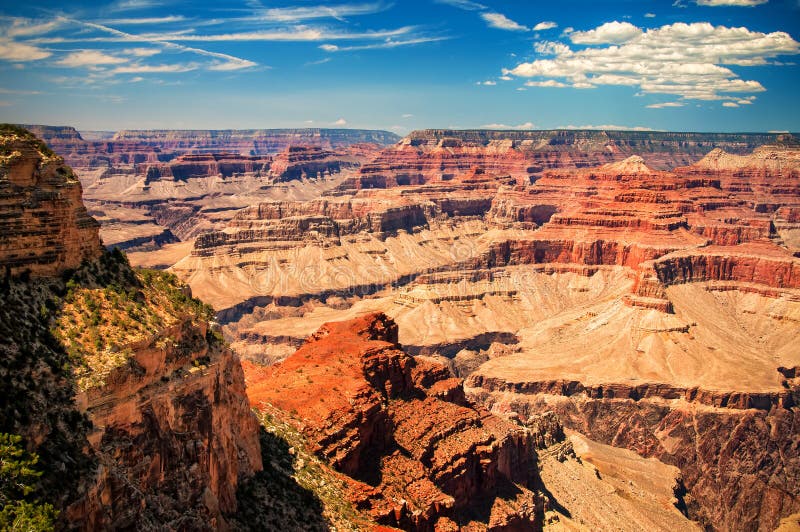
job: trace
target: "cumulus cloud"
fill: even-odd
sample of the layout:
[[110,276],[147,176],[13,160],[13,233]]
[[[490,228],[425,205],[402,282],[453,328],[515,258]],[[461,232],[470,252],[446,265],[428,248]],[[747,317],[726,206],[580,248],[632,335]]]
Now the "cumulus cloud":
[[524,85],[528,87],[548,87],[561,88],[569,86],[564,83],[550,79],[552,80],[536,81],[527,81]]
[[570,34],[570,38],[574,44],[621,44],[641,35],[643,32],[640,28],[628,22],[622,22],[615,21],[602,24],[594,29],[586,31],[577,31]]
[[535,25],[533,28],[534,31],[542,31],[557,28],[558,24],[554,22],[550,21],[544,21]]
[[332,125],[339,126],[343,126],[347,124],[347,121],[343,118],[339,118],[339,119],[332,123]]
[[643,16],[646,18],[654,18],[657,16],[653,13],[647,13]]
[[481,13],[481,17],[486,21],[489,27],[511,31],[529,31],[528,27],[520,24],[512,20],[500,13],[492,12]]
[[588,46],[578,50],[560,42],[543,41],[535,44],[536,53],[544,57],[503,70],[503,74],[527,78],[535,78],[539,81],[554,80],[575,88],[591,88],[601,85],[636,86],[644,93],[677,95],[685,99],[708,100],[738,100],[732,93],[754,93],[766,90],[759,81],[742,79],[729,66],[753,66],[769,64],[775,56],[800,53],[800,44],[785,32],[762,33],[742,27],[732,28],[704,23],[676,23],[651,29],[643,30],[626,22],[613,22],[585,32],[573,32],[569,36],[574,43]]
[[735,102],[729,101],[725,101],[727,102],[723,102],[722,105],[724,107],[731,107],[735,108],[736,107],[740,107],[738,106],[740,105]]
[[536,128],[535,124],[529,121],[524,123],[516,125],[508,125],[500,123],[496,123],[486,124],[479,127],[482,129],[505,130],[531,130]]
[[488,80],[484,81],[475,83],[478,85],[491,86],[495,86],[496,84],[496,82],[492,80]]

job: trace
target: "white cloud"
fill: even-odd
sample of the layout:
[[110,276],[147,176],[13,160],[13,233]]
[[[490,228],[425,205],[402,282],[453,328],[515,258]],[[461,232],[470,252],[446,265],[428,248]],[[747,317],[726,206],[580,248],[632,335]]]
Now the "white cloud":
[[602,85],[623,85],[639,87],[644,94],[673,94],[685,99],[708,100],[737,100],[731,93],[754,93],[766,90],[758,81],[742,79],[726,65],[746,66],[767,65],[769,59],[786,54],[800,53],[800,44],[785,32],[762,33],[742,27],[732,28],[704,23],[677,23],[643,31],[625,22],[612,25],[606,24],[592,31],[571,33],[572,40],[583,44],[591,41],[605,44],[625,39],[624,43],[618,45],[590,46],[583,49],[573,49],[563,43],[544,41],[535,44],[535,50],[541,55],[553,56],[519,64],[513,68],[503,70],[503,74],[569,83],[576,88],[586,88]]
[[568,86],[567,84],[554,80],[545,80],[543,81],[527,81],[524,85],[528,87],[542,87],[563,88]]
[[448,5],[459,8],[465,10],[473,11],[477,11],[481,10],[488,9],[485,5],[469,0],[434,0],[438,3]]
[[510,76],[504,75],[502,76],[500,76],[499,79],[505,81],[510,81],[514,79]]
[[534,31],[542,31],[557,28],[558,24],[554,22],[550,21],[544,21],[535,25],[533,28]]
[[682,102],[675,101],[671,102],[664,102],[652,104],[645,106],[648,108],[656,109],[669,108],[684,107],[686,104]]
[[325,58],[319,60],[311,61],[305,63],[305,66],[312,66],[324,64],[329,62],[332,60],[329,56]]
[[710,6],[714,7],[719,6],[731,6],[752,7],[763,4],[768,2],[768,0],[696,0],[697,5],[704,6]]
[[646,18],[654,18],[657,16],[653,13],[647,13],[643,16]]
[[511,31],[529,31],[529,28],[510,19],[500,13],[491,12],[487,13],[481,13],[481,17],[486,21],[489,27]]
[[200,67],[195,63],[188,63],[186,64],[173,64],[151,65],[140,65],[142,64],[120,66],[115,68],[110,72],[113,74],[122,74],[143,73],[147,74],[152,73],[182,73],[198,69]]
[[149,57],[161,53],[161,50],[154,48],[143,48],[139,47],[137,48],[122,49],[121,53],[127,55],[131,55],[137,57]]
[[423,37],[414,39],[398,40],[388,39],[383,42],[363,45],[343,46],[339,46],[331,44],[323,44],[318,47],[324,51],[331,52],[341,52],[380,49],[387,49],[405,46],[421,44],[441,41],[449,39],[449,37]]
[[584,31],[577,31],[570,34],[570,39],[577,44],[620,44],[631,40],[639,36],[643,33],[641,29],[628,22],[622,22],[614,21],[603,24],[595,29]]
[[35,21],[30,19],[18,17],[11,17],[11,26],[5,29],[4,33],[6,38],[24,37],[29,37],[49,33],[62,25],[62,20],[60,19],[44,22]]
[[495,86],[496,84],[496,82],[492,80],[488,80],[484,81],[475,83],[478,85],[491,86]]
[[103,20],[102,23],[112,25],[139,25],[162,24],[172,23],[184,21],[186,17],[180,16],[165,16],[163,17],[153,17],[131,18],[120,18]]
[[373,3],[349,4],[330,6],[324,5],[305,7],[293,7],[271,8],[257,11],[257,18],[282,22],[295,22],[307,20],[326,18],[331,18],[341,20],[349,16],[367,15],[377,13],[387,9],[392,6],[383,2],[375,2]]
[[509,125],[498,123],[486,124],[479,127],[482,129],[505,130],[531,130],[537,128],[531,121],[516,125]]
[[332,123],[332,125],[339,126],[343,126],[347,124],[347,121],[343,118],[341,118]]
[[406,119],[411,118],[415,115],[408,113],[406,113],[402,115],[402,118]]
[[0,59],[11,61],[20,61],[25,62],[38,60],[46,58],[52,55],[51,52],[35,46],[6,39],[0,37]]
[[69,54],[55,63],[61,66],[72,67],[85,67],[97,65],[103,65],[120,64],[128,62],[128,59],[115,56],[109,55],[97,50],[81,50]]
[[237,58],[232,58],[222,62],[216,62],[207,67],[208,70],[217,71],[232,71],[255,67],[257,63],[249,60]]
[[731,101],[726,101],[722,103],[723,108],[724,107],[728,107],[735,108],[740,106],[736,103]]
[[119,0],[110,6],[110,11],[123,11],[144,9],[159,6],[159,0]]

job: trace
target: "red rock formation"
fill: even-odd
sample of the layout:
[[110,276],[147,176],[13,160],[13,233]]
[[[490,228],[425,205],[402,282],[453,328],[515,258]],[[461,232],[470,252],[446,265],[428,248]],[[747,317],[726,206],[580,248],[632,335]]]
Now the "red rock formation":
[[257,435],[257,424],[246,402],[243,373],[238,359],[220,344],[208,343],[207,323],[188,320],[133,345],[117,347],[133,351],[128,363],[112,371],[103,385],[90,388],[78,395],[77,401],[95,426],[88,440],[100,462],[93,485],[82,499],[68,510],[67,518],[71,525],[84,530],[115,529],[131,526],[150,526],[149,519],[184,521],[187,528],[221,529],[226,527],[224,515],[237,511],[236,489],[239,480],[261,469],[261,458]]
[[256,409],[263,401],[294,414],[296,423],[318,452],[338,470],[353,478],[352,498],[359,507],[367,508],[380,523],[416,530],[425,530],[458,525],[497,530],[528,530],[534,526],[536,499],[526,487],[535,477],[533,441],[524,429],[491,415],[465,401],[459,380],[450,378],[445,367],[416,360],[399,349],[396,324],[382,314],[371,314],[349,322],[327,323],[293,355],[276,366],[262,368],[247,364],[248,396]]

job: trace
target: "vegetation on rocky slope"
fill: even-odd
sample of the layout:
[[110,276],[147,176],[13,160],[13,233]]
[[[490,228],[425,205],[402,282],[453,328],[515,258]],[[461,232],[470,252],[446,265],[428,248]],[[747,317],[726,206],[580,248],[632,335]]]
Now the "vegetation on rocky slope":
[[129,268],[122,253],[115,249],[106,261],[111,260],[122,266],[118,278],[108,275],[102,264],[90,264],[66,283],[66,293],[53,328],[53,334],[67,349],[80,390],[102,385],[106,376],[115,368],[125,363],[132,354],[131,344],[151,338],[156,334],[187,319],[195,321],[211,321],[214,309],[191,297],[190,293],[174,275],[163,271],[145,270],[134,271]]
[[[0,398],[0,433],[8,433],[15,446],[36,454],[40,475],[27,476],[31,490],[42,495],[41,504],[52,504],[52,508],[62,509],[80,493],[83,485],[93,476],[94,461],[85,451],[90,422],[75,406],[76,391],[102,384],[112,369],[126,362],[130,350],[125,347],[182,321],[208,321],[214,311],[190,294],[173,275],[163,272],[132,269],[123,253],[116,251],[103,253],[99,260],[84,262],[78,270],[64,272],[60,278],[36,278],[5,275],[0,281],[0,375],[5,386]],[[25,505],[18,508],[27,516],[41,516],[40,524],[53,514],[29,504],[28,499],[21,498]],[[219,336],[209,332],[210,342],[222,341]]]
[[346,495],[347,484],[343,476],[333,470],[322,460],[309,450],[306,438],[289,422],[290,414],[265,404],[257,414],[261,428],[260,439],[264,470],[241,484],[238,491],[239,511],[233,523],[235,529],[246,530],[325,531],[329,530],[344,531],[372,530],[376,523],[353,507]]

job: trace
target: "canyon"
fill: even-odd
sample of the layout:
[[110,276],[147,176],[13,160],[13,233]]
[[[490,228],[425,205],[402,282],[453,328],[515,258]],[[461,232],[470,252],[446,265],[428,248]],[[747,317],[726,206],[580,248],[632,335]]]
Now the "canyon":
[[[239,210],[224,229],[199,235],[190,254],[171,267],[214,306],[234,349],[254,364],[271,364],[304,347],[307,337],[324,323],[383,311],[399,324],[399,343],[412,355],[432,357],[466,380],[466,395],[472,401],[502,415],[555,411],[566,427],[603,444],[624,448],[678,467],[690,496],[688,515],[705,525],[722,530],[769,529],[798,510],[797,383],[792,376],[800,361],[800,260],[796,241],[800,162],[796,139],[788,135],[736,155],[715,147],[692,161],[671,158],[672,170],[650,168],[647,154],[613,157],[611,162],[585,166],[568,157],[564,166],[529,173],[531,162],[515,148],[488,143],[475,147],[469,133],[412,134],[322,196],[311,200],[272,200]],[[663,167],[664,154],[649,155],[653,165]]]
[[[96,286],[101,267],[60,308],[64,344],[89,355],[77,373],[78,405],[95,423],[84,435],[103,465],[85,501],[71,504],[68,516],[85,527],[131,523],[123,501],[136,497],[124,477],[147,493],[163,490],[169,500],[143,503],[161,514],[133,513],[174,522],[242,525],[237,483],[248,487],[250,506],[277,500],[251,481],[286,470],[310,493],[324,519],[346,530],[384,526],[415,530],[646,529],[771,530],[800,511],[800,406],[800,142],[793,134],[719,134],[595,131],[417,131],[400,140],[381,132],[320,130],[213,132],[124,132],[82,136],[70,128],[32,128],[74,167],[74,172],[43,151],[32,183],[11,156],[7,208],[11,238],[0,249],[8,275],[55,276],[112,253],[101,251],[95,215],[104,245],[125,247],[133,265],[167,268],[171,273],[130,270],[145,298],[139,318],[125,322],[126,295]],[[94,336],[68,324],[92,319],[88,302],[107,311],[111,329]],[[20,231],[39,219],[67,235],[42,244],[40,233]],[[293,459],[265,452],[270,437],[292,441]],[[178,517],[176,508],[199,501],[201,510]],[[245,393],[262,427],[260,450],[256,422],[246,407]],[[176,476],[187,461],[197,461],[188,478]],[[105,515],[96,500],[121,502]],[[190,292],[215,308],[215,314],[189,297]],[[120,345],[114,350],[102,343],[107,336]],[[136,466],[118,468],[108,457]],[[236,356],[219,340],[222,332]]]

